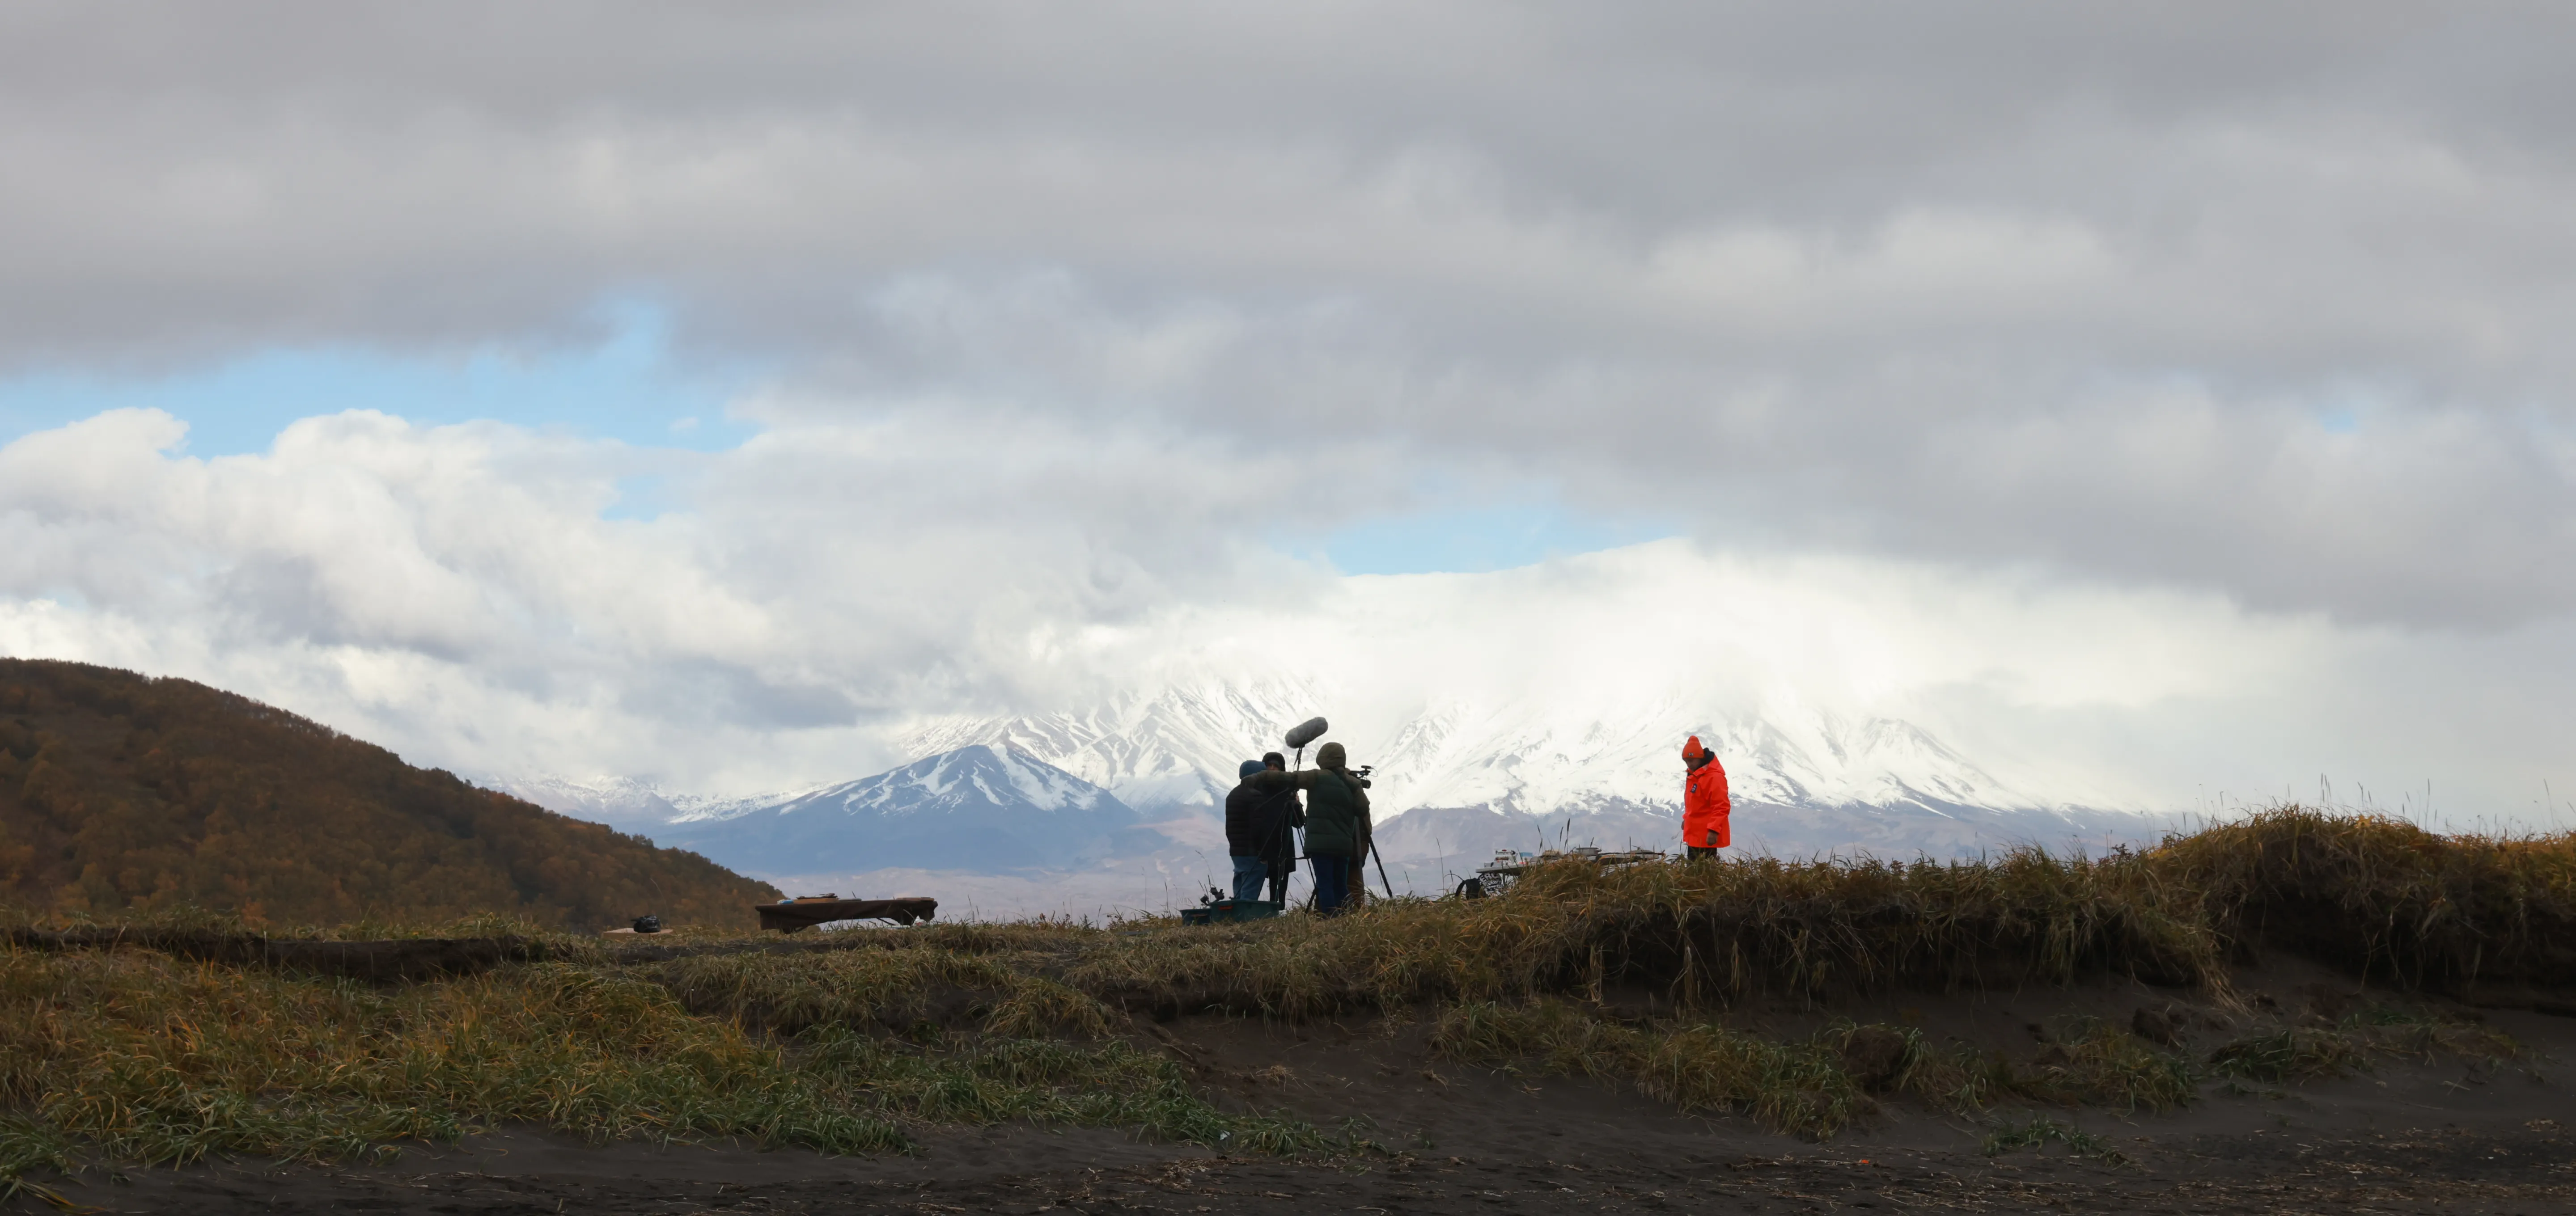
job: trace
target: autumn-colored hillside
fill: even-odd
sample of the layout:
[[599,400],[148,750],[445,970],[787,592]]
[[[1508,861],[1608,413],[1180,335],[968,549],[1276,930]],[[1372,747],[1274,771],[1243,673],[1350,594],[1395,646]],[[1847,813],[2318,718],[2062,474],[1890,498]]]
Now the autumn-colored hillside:
[[102,916],[186,905],[235,911],[257,922],[324,925],[362,919],[421,921],[497,912],[569,929],[595,929],[652,911],[669,922],[750,927],[750,905],[779,893],[704,859],[469,785],[448,772],[413,768],[389,752],[280,710],[196,683],[68,662],[0,659],[0,901],[26,909]]

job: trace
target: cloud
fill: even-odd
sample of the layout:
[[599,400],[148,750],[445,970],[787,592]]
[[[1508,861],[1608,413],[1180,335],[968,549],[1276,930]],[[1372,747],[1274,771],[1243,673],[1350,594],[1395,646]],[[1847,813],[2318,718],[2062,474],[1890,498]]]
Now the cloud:
[[[186,428],[160,411],[120,410],[0,447],[0,596],[15,604],[16,630],[0,649],[131,663],[274,696],[340,724],[366,723],[449,764],[554,770],[576,757],[623,771],[704,771],[731,748],[771,764],[766,735],[838,730],[871,758],[863,726],[927,709],[1018,704],[1056,691],[1061,674],[1020,662],[1037,636],[1133,619],[1181,598],[1291,595],[1313,572],[1224,542],[1204,518],[1265,500],[1294,474],[1285,460],[1241,459],[1120,436],[1074,436],[1040,418],[999,433],[922,416],[859,427],[775,429],[724,455],[642,450],[493,423],[427,428],[365,410],[302,420],[267,453],[205,460],[178,454]],[[623,479],[659,475],[674,506],[648,519],[608,518]]]
[[[1310,690],[1356,744],[1431,718],[1534,739],[1724,722],[1802,737],[1892,718],[1923,726],[2025,797],[2170,810],[2225,793],[2255,799],[2324,776],[2389,791],[2436,779],[2449,807],[2514,812],[2553,775],[2556,691],[2576,672],[2576,630],[2552,628],[2432,636],[2245,609],[2220,596],[1907,561],[1654,542],[1490,573],[1341,577],[1258,548],[1208,548],[1227,529],[1185,526],[1172,511],[1249,510],[1301,485],[1298,459],[1235,458],[1135,438],[945,425],[934,415],[859,426],[780,427],[729,453],[668,453],[490,423],[428,428],[362,411],[299,421],[266,453],[204,460],[180,454],[185,428],[155,411],[117,411],[0,448],[0,653],[76,658],[201,679],[281,704],[429,763],[480,774],[607,773],[738,792],[861,775],[901,761],[905,736],[939,717],[1077,710],[1168,688],[1292,687]],[[664,509],[647,519],[609,517],[619,484],[642,468],[664,478]]]
[[[1384,518],[1545,501],[1579,517],[1671,521],[1701,552],[2190,608],[2187,640],[2294,623],[2329,656],[2284,677],[2332,688],[2439,652],[2483,673],[2547,670],[2576,604],[2575,366],[2576,89],[2560,61],[2576,18],[2544,6],[2363,4],[2045,9],[1959,1],[1913,6],[1194,5],[691,8],[683,5],[18,6],[0,20],[0,375],[149,376],[299,350],[463,361],[539,357],[611,342],[620,305],[649,310],[675,370],[720,367],[755,438],[730,452],[653,452],[523,425],[428,428],[362,411],[300,421],[258,456],[190,459],[172,417],[135,411],[18,439],[0,486],[13,635],[29,646],[161,647],[176,663],[344,704],[440,755],[568,750],[621,770],[720,771],[723,739],[748,773],[869,746],[871,722],[948,707],[1053,704],[1106,677],[1060,659],[1096,635],[1203,612],[1310,612],[1343,585],[1268,550]],[[2108,694],[2055,709],[2034,675],[1950,682],[1959,712],[2107,755],[2137,706]],[[2478,685],[2433,674],[2425,686],[2471,709]],[[2121,653],[2159,653],[2138,622]]]
[[535,351],[599,339],[602,299],[658,300],[684,357],[763,363],[799,417],[858,421],[932,401],[1227,447],[1322,435],[1394,458],[1344,476],[1346,518],[1418,500],[1424,472],[1494,487],[1540,486],[1581,507],[1688,520],[1701,536],[2056,568],[2072,576],[2211,589],[2266,607],[2432,626],[2512,627],[2576,608],[2568,444],[2575,184],[2563,13],[2510,4],[2455,9],[2434,29],[2394,5],[2164,7],[2151,13],[1947,3],[1891,12],[1811,5],[1583,9],[1437,4],[1355,7],[954,5],[923,13],[786,5],[720,15],[679,6],[275,9],[265,15],[21,8],[0,52],[0,151],[16,169],[0,222],[0,361],[19,367],[162,367],[280,345]]

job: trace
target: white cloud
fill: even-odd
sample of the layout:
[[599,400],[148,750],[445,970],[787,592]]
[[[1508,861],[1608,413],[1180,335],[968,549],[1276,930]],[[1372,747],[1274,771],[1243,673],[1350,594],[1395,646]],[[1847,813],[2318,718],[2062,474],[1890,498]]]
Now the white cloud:
[[[2576,664],[2570,630],[2428,635],[2241,610],[2213,593],[2127,588],[1921,562],[1653,543],[1489,574],[1340,577],[1221,540],[1229,528],[1171,513],[1249,508],[1300,490],[1296,463],[1219,462],[1126,438],[948,426],[930,414],[872,427],[782,429],[721,455],[644,452],[493,424],[427,429],[366,412],[306,419],[266,454],[203,460],[176,454],[182,430],[152,412],[118,412],[0,447],[0,653],[75,658],[197,678],[287,706],[426,762],[477,773],[640,774],[687,788],[749,790],[854,776],[897,762],[902,733],[934,714],[1074,710],[1128,692],[1234,678],[1311,687],[1354,742],[1378,739],[1429,713],[1505,714],[1524,733],[1631,722],[1649,733],[1722,720],[1798,732],[1891,717],[1926,727],[2025,796],[2169,810],[2221,789],[2251,798],[2318,775],[2393,790],[2434,778],[2451,806],[2502,815],[2551,776],[2553,691]],[[602,518],[618,477],[650,465],[678,480],[677,509],[648,521]]]
[[[2562,722],[2526,673],[2557,670],[2576,599],[2575,89],[2562,61],[2576,17],[2535,6],[2227,5],[2044,9],[1949,0],[1918,6],[841,6],[25,6],[0,17],[0,369],[115,377],[303,348],[510,356],[593,342],[621,300],[668,318],[674,368],[758,368],[732,417],[766,429],[735,453],[653,453],[507,425],[425,429],[361,412],[305,420],[259,457],[189,459],[172,418],[133,412],[21,439],[0,457],[0,581],[12,646],[155,655],[465,762],[752,779],[777,769],[839,776],[882,720],[957,706],[1053,704],[1106,680],[1081,647],[1200,612],[1307,630],[1320,602],[1413,637],[1408,610],[1263,554],[1269,540],[1463,497],[1675,522],[1699,547],[1820,598],[1737,594],[1742,628],[1798,655],[1768,681],[1854,703],[1907,698],[2097,774],[2265,766],[2259,741],[2331,765],[2378,671],[2422,669],[2423,696],[2383,712],[2395,751],[2510,702]],[[2552,747],[2501,721],[2442,746],[2515,788]],[[1454,605],[1475,644],[1542,629],[1566,656],[1615,657],[1477,591]],[[1628,576],[1571,567],[1495,580],[1612,634],[1633,610],[1510,580]],[[669,513],[602,519],[632,477],[661,478]]]
[[[119,411],[0,447],[0,595],[15,601],[10,651],[85,656],[196,676],[285,703],[450,764],[555,769],[581,761],[637,772],[715,772],[732,753],[761,770],[797,746],[768,738],[828,738],[861,766],[880,756],[857,727],[926,706],[1011,700],[1057,677],[1004,661],[1059,622],[1124,620],[1179,595],[1223,589],[1238,558],[1206,518],[1288,479],[1278,462],[1222,459],[1114,436],[1075,437],[1039,418],[1006,430],[950,426],[931,415],[868,427],[776,429],[721,457],[642,451],[487,424],[427,429],[365,411],[299,421],[265,454],[203,460],[176,454],[184,428],[156,411]],[[686,506],[647,521],[603,518],[620,476],[660,471]]]
[[[1811,4],[1667,8],[1450,5],[1052,9],[964,4],[921,13],[787,5],[719,15],[677,7],[451,9],[434,24],[395,5],[235,14],[45,7],[18,13],[0,47],[0,153],[15,169],[0,222],[0,364],[113,370],[315,342],[434,352],[540,349],[595,333],[602,299],[644,297],[668,307],[681,357],[763,364],[804,419],[851,423],[937,399],[1228,450],[1317,433],[1389,459],[1346,476],[1344,514],[1367,514],[1432,479],[1550,487],[1573,505],[1684,520],[1705,539],[1746,536],[2211,589],[2261,607],[2421,625],[2519,626],[2576,612],[2568,431],[2576,192],[2563,12],[2474,4],[2435,23],[2388,5],[2046,10],[1960,1],[1893,12]],[[2299,429],[2359,399],[2365,425],[2330,440]]]

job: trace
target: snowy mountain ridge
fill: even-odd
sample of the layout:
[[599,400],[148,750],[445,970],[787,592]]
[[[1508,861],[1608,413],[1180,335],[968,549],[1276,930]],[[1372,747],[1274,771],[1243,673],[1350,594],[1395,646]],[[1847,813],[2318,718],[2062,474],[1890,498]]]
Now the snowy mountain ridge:
[[934,755],[883,773],[769,801],[734,799],[666,823],[652,833],[658,843],[691,848],[720,863],[753,872],[778,875],[905,866],[928,868],[1031,868],[1097,859],[1118,850],[1149,850],[1165,843],[1158,833],[1133,834],[1140,816],[1107,790],[1019,752],[977,744]]
[[[1719,753],[1738,800],[1789,806],[1958,806],[2017,811],[2065,806],[1992,775],[1917,725],[1885,717],[1848,718],[1829,712],[1717,717],[1672,697],[1640,714],[1585,713],[1581,708],[1452,701],[1403,714],[1337,718],[1328,739],[1343,740],[1354,764],[1373,764],[1381,816],[1421,807],[1484,806],[1495,810],[1540,815],[1616,803],[1657,810],[1678,806],[1680,743],[1694,733]],[[1208,684],[1122,698],[1091,710],[989,718],[946,718],[926,723],[900,737],[902,748],[918,755],[981,742],[1023,752],[1102,786],[1144,810],[1213,809],[1233,785],[1239,762],[1276,749],[1286,728],[1312,715],[1327,698],[1295,684]]]
[[[519,781],[515,787],[564,812],[596,818],[607,807],[662,844],[688,848],[741,871],[810,890],[914,890],[963,895],[988,914],[1157,906],[1225,879],[1225,850],[1215,811],[1242,760],[1256,756],[1324,699],[1301,687],[1206,684],[1118,700],[1078,713],[932,720],[903,738],[921,759],[869,777],[764,797],[685,798],[640,782]],[[1460,700],[1409,714],[1378,714],[1375,735],[1335,730],[1357,762],[1377,765],[1378,842],[1384,866],[1401,890],[1435,894],[1496,849],[1578,844],[1668,848],[1676,834],[1680,739],[1697,732],[1727,763],[1737,804],[1736,846],[1752,854],[1958,857],[2032,844],[2093,850],[2153,839],[2170,824],[2160,817],[2042,801],[1970,762],[1928,731],[1894,718],[1706,718],[1676,697],[1630,719]]]
[[744,796],[710,796],[668,790],[653,782],[622,776],[601,776],[582,781],[547,774],[483,778],[477,783],[565,815],[623,827],[656,826],[669,823],[727,818],[829,787],[817,786],[798,791]]
[[1122,694],[1088,710],[989,718],[955,717],[932,719],[899,736],[898,745],[906,754],[931,754],[980,743],[1022,752],[1109,789],[1131,805],[1151,810],[1213,809],[1236,783],[1239,763],[1280,747],[1279,739],[1288,727],[1314,715],[1307,707],[1320,700],[1311,687],[1286,681],[1226,683],[1212,681],[1168,687],[1152,695]]
[[1013,748],[970,745],[924,758],[888,772],[798,794],[712,803],[673,822],[720,822],[765,809],[784,815],[834,810],[851,815],[906,816],[947,811],[970,805],[1007,806],[1025,812],[1097,811],[1110,804],[1126,809],[1109,791]]

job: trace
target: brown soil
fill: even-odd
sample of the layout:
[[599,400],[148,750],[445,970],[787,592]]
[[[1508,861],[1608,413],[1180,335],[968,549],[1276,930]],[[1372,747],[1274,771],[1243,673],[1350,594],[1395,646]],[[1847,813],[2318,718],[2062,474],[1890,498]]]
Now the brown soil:
[[[527,1130],[504,1131],[362,1167],[238,1162],[56,1181],[68,1201],[119,1212],[643,1213],[1312,1212],[2035,1212],[2576,1212],[2576,1104],[2560,1073],[2576,1055],[2576,1023],[2539,998],[2509,1009],[2427,1002],[2513,1036],[2529,1050],[2517,1061],[2381,1058],[2367,1074],[2278,1090],[2211,1082],[2191,1109],[2166,1115],[2014,1108],[1971,1119],[1892,1104],[1861,1129],[1820,1145],[1766,1133],[1740,1117],[1688,1118],[1612,1084],[1461,1067],[1432,1059],[1421,1023],[1358,1018],[1293,1026],[1211,1015],[1140,1024],[1139,1037],[1181,1058],[1220,1102],[1293,1113],[1328,1126],[1356,1116],[1381,1151],[1330,1161],[1291,1161],[1136,1141],[1115,1133],[1010,1128],[926,1133],[916,1156],[852,1160],[725,1146],[588,1145]],[[2094,1014],[2168,1036],[2198,1056],[2243,1030],[2333,1015],[2378,997],[2323,969],[2278,966],[2236,977],[2248,1008],[2224,1010],[2185,992],[2129,983],[1958,997],[1896,996],[1827,1011],[1786,1006],[1739,1009],[1733,1021],[1781,1034],[1798,1034],[1835,1017],[1915,1023],[1933,1034],[2027,1055],[2038,1047],[2034,1029],[2066,1014]],[[2062,1144],[1987,1155],[1984,1137],[2002,1122],[2038,1114],[2082,1129],[2125,1160],[2075,1156]]]

